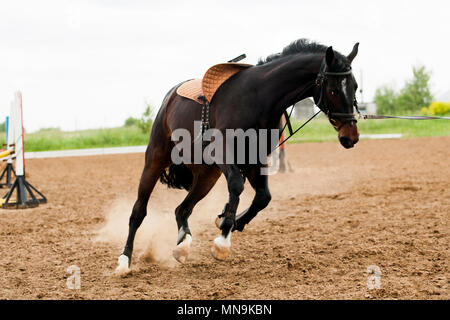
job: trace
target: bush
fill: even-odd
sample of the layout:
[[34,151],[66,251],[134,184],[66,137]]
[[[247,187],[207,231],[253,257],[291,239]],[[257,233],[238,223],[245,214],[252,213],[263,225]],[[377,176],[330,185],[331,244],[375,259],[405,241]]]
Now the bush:
[[58,127],[43,127],[45,128],[41,128],[37,131],[40,132],[49,132],[53,131],[55,132],[59,132],[62,130]]
[[130,117],[125,120],[124,127],[128,127],[137,126],[139,121],[137,118]]
[[450,114],[450,102],[434,102],[428,107],[426,107],[422,108],[422,114],[429,115],[439,115],[443,116],[449,114]]

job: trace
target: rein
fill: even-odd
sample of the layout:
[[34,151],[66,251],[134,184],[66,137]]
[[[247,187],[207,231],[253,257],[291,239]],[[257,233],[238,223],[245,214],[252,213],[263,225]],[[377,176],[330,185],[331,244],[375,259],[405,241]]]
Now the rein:
[[[294,132],[290,133],[290,136],[285,139],[280,143],[279,144],[276,148],[276,149],[280,147],[286,142],[294,135],[299,131],[311,121],[320,113],[323,112],[320,110],[317,112],[304,123],[296,130]],[[287,123],[289,120],[290,119],[286,119]],[[284,127],[283,130],[284,132]]]
[[[363,115],[359,113],[358,116],[361,119],[367,120],[382,119],[396,119],[417,120],[428,120],[437,119],[450,120],[450,117],[438,116],[399,116],[379,115]],[[341,116],[345,116],[348,114],[335,114]]]

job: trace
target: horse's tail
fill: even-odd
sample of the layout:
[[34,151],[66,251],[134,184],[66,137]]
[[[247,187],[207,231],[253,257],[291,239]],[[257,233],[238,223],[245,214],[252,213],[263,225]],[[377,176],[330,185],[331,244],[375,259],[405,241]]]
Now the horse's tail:
[[164,184],[168,185],[169,188],[182,189],[186,189],[188,192],[192,186],[193,180],[193,175],[190,169],[183,164],[178,165],[172,164],[161,174],[160,178],[160,182]]
[[[172,164],[164,170],[164,171],[160,176],[160,182],[167,185],[169,188],[180,189],[185,189],[189,191],[192,185],[193,181],[193,175],[191,171],[183,164],[176,165]],[[163,101],[160,110],[161,113],[166,108],[177,89],[180,85],[189,80],[187,80],[178,84],[171,89],[166,95]]]

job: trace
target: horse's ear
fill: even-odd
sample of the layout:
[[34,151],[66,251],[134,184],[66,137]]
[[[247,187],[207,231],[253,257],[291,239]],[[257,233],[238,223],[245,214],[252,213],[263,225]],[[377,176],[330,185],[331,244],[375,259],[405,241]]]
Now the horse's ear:
[[326,63],[328,67],[332,66],[335,62],[335,54],[333,49],[331,45],[330,47],[327,48],[326,53]]
[[347,59],[348,59],[351,64],[353,60],[356,56],[358,52],[359,43],[356,43],[353,48],[352,52],[348,55]]

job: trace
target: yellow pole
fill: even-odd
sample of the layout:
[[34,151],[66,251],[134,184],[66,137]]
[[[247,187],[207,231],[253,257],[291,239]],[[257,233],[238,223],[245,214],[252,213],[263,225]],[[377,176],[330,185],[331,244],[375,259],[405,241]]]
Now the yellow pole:
[[5,151],[0,153],[0,158],[6,157],[7,156],[15,152],[12,150],[7,150]]

